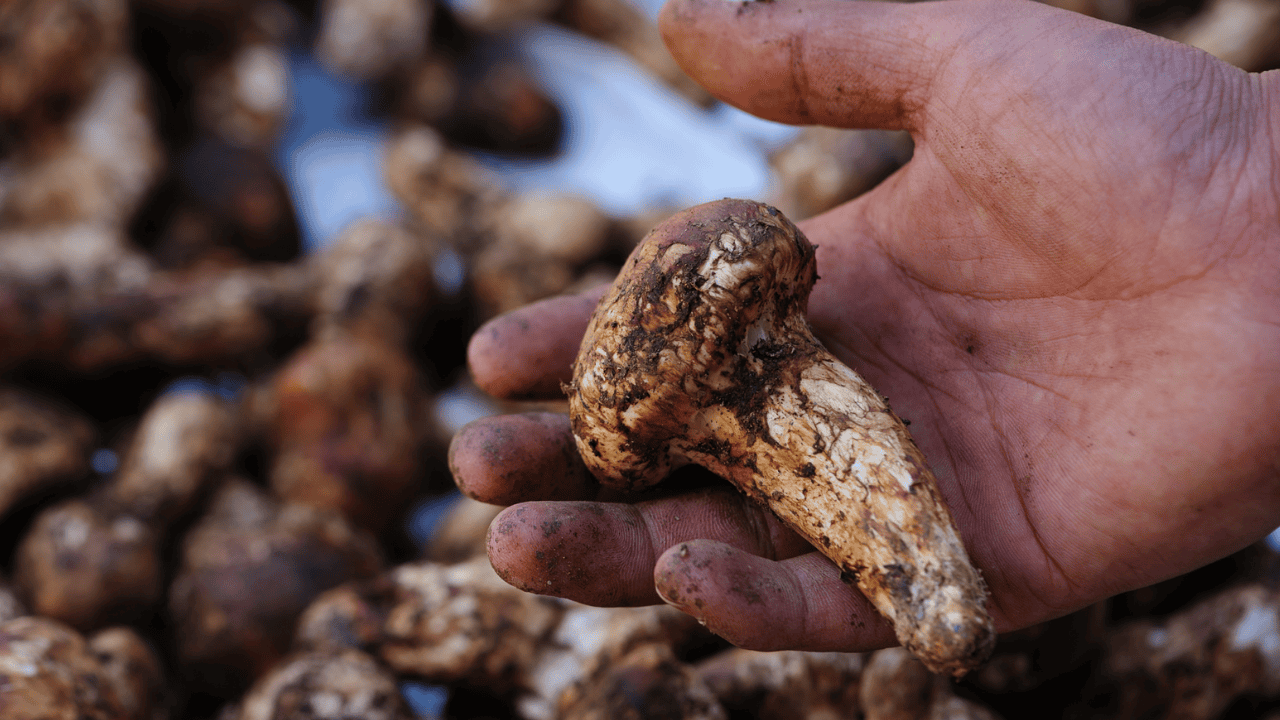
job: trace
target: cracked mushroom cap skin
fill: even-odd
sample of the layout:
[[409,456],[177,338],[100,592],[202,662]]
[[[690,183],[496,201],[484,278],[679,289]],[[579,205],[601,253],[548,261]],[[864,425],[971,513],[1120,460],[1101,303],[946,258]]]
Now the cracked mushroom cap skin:
[[711,470],[769,508],[831,559],[893,625],[899,641],[938,673],[959,676],[983,662],[995,643],[994,625],[985,608],[986,587],[967,555],[925,459],[882,397],[853,371],[839,362],[814,338],[806,318],[808,294],[817,277],[814,248],[798,229],[774,208],[757,202],[726,199],[685,210],[653,230],[634,252],[595,311],[578,356],[568,391],[574,438],[588,467],[604,484],[634,490],[658,483],[674,469],[691,462]]

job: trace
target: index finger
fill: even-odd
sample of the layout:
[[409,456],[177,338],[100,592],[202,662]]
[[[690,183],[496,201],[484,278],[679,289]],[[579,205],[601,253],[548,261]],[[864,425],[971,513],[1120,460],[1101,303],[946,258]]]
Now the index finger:
[[603,285],[580,294],[554,297],[518,309],[488,321],[470,338],[467,353],[468,364],[475,384],[493,397],[514,400],[541,400],[562,398],[561,384],[571,381],[573,363],[593,311],[608,286]]

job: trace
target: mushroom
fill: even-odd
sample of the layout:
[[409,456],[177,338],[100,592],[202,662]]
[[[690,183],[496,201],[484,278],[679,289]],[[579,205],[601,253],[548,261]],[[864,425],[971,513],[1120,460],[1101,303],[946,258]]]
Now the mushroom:
[[839,718],[860,717],[862,710],[860,699],[861,677],[867,656],[859,653],[790,651],[760,652],[737,648],[731,648],[700,661],[695,667],[697,673],[733,717],[743,716],[766,720]]
[[919,660],[900,648],[889,648],[872,653],[867,659],[860,678],[861,707],[863,720],[1000,720],[990,708],[957,695],[952,684],[945,678],[930,674]]
[[[625,691],[637,697],[661,685],[680,697],[676,702],[696,704],[709,693],[676,658],[703,644],[707,637],[692,618],[664,605],[641,608],[599,608],[525,593],[501,581],[483,554],[453,565],[422,561],[402,565],[370,581],[349,583],[320,595],[297,621],[294,649],[313,653],[355,649],[371,654],[400,676],[478,690],[513,701],[517,715],[528,720],[580,717],[633,717],[604,707],[609,687],[623,691],[630,680],[639,684]],[[641,655],[625,659],[645,647],[654,647],[659,656]],[[664,717],[702,717],[689,713],[660,715]]]
[[198,83],[195,91],[196,121],[213,136],[240,148],[270,148],[276,140],[290,109],[290,76],[288,64],[288,52],[284,44],[267,39],[254,39],[239,45],[230,55],[212,68]]
[[904,131],[874,130],[851,130],[814,126],[805,129],[784,146],[771,154],[769,160],[777,179],[772,203],[793,219],[802,219],[815,216],[870,190],[904,164],[911,158],[914,146],[909,134]]
[[30,614],[23,603],[19,598],[15,588],[4,578],[0,576],[0,624]]
[[87,473],[96,430],[88,419],[77,411],[63,407],[45,397],[12,386],[0,386],[0,516],[34,498],[50,494],[66,487]]
[[685,720],[726,720],[729,716],[708,685],[691,666],[681,662],[668,646],[651,642],[635,648],[599,670],[586,682],[571,687],[561,695],[555,716],[561,720],[595,720],[599,718],[626,718],[630,720],[658,720],[666,718],[681,718]]
[[112,685],[121,704],[128,713],[128,717],[144,720],[166,720],[170,715],[171,693],[160,658],[153,647],[133,629],[125,626],[116,626],[104,629],[86,638],[87,648],[101,667],[101,673]]
[[711,94],[683,71],[667,48],[657,24],[641,5],[629,0],[562,0],[554,18],[577,32],[615,47],[644,69],[698,106],[709,108],[716,102]]
[[431,23],[432,5],[422,0],[324,0],[320,5],[321,22],[315,45],[315,55],[331,72],[358,81],[378,80],[420,57],[426,48]]
[[270,357],[271,345],[289,337],[307,321],[315,285],[305,264],[268,264],[190,272],[158,272],[148,257],[132,247],[121,228],[101,223],[80,223],[0,231],[0,343],[5,349],[0,364],[4,370],[25,361],[40,360],[75,373],[88,373],[143,360],[172,365],[248,365]]
[[41,720],[49,718],[77,718],[85,720],[163,720],[169,716],[163,691],[166,686],[159,660],[148,645],[132,630],[121,627],[106,630],[88,639],[56,620],[32,615],[0,623],[0,707],[6,720]]
[[332,327],[295,352],[280,368],[272,382],[274,402],[271,408],[269,436],[274,453],[269,472],[270,486],[281,499],[338,513],[356,525],[378,533],[392,526],[405,512],[421,481],[419,449],[424,401],[421,391],[423,380],[405,349],[377,334],[357,335]]
[[74,0],[55,0],[38,3],[5,3],[0,6],[0,35],[5,41],[0,52],[0,118],[7,123],[18,119],[42,124],[57,121],[59,107],[81,99],[90,92],[104,71],[104,63],[126,44],[129,15],[128,3],[121,0],[85,3]]
[[485,552],[485,543],[489,526],[502,509],[499,505],[483,503],[462,495],[444,513],[424,547],[424,557],[429,560],[442,563],[453,563],[462,562]]
[[160,555],[161,539],[155,529],[126,513],[120,513],[93,500],[74,498],[43,510],[21,541],[15,553],[14,583],[26,604],[36,614],[57,620],[84,631],[142,615],[162,594],[163,572]]
[[232,463],[240,443],[236,406],[209,392],[193,390],[174,390],[163,395],[154,402],[143,416],[128,449],[123,456],[120,472],[102,491],[113,506],[123,508],[140,519],[167,528],[192,511],[210,487],[217,483]]
[[415,717],[398,690],[395,677],[372,657],[356,650],[326,651],[312,652],[295,655],[275,666],[255,683],[239,703],[239,708],[229,711],[225,717],[241,720],[298,720],[320,718],[364,718],[368,720],[408,720]]
[[568,390],[574,438],[587,466],[606,485],[634,490],[656,484],[676,468],[691,463],[708,468],[766,506],[831,559],[893,625],[899,640],[935,672],[959,676],[983,662],[995,643],[993,623],[985,608],[986,584],[971,564],[925,458],[881,396],[855,372],[838,361],[815,339],[805,317],[808,293],[817,277],[814,248],[795,226],[772,207],[751,201],[723,200],[688,209],[653,230],[633,253],[594,313],[576,361]]
[[614,244],[614,223],[593,201],[571,193],[533,191],[514,196],[497,208],[491,217],[490,241],[471,261],[471,277],[481,311],[487,315],[504,313],[537,300],[564,292],[588,269],[606,260]]
[[[91,221],[122,225],[132,216],[163,169],[164,154],[148,95],[148,79],[144,69],[128,58],[91,60],[84,71],[99,78],[66,122],[49,128],[43,141],[24,142],[0,161],[0,224],[10,229]],[[89,42],[73,44],[71,52],[84,51],[82,58],[93,55]],[[0,67],[0,84],[8,74]],[[0,104],[4,104],[6,91],[0,91]],[[51,29],[50,35],[61,34]]]
[[171,530],[194,509],[210,487],[221,481],[235,454],[239,442],[235,409],[212,394],[193,392],[169,392],[157,400],[144,415],[125,455],[119,473],[86,497],[73,498],[43,509],[19,544],[15,554],[15,582],[35,612],[84,630],[99,627],[106,622],[131,619],[161,596],[163,579],[163,545]]
[[1245,698],[1276,698],[1280,693],[1280,593],[1269,580],[1226,587],[1165,617],[1142,617],[1127,621],[1110,630],[1081,697],[1090,717],[1109,718],[1155,717],[1197,720],[1224,717]]
[[1249,72],[1262,72],[1280,66],[1280,5],[1262,0],[1213,0],[1204,5],[1203,9],[1188,21],[1170,32],[1171,38],[1206,51],[1222,60]]
[[178,570],[169,589],[168,610],[176,658],[192,691],[223,698],[239,693],[287,654],[295,622],[312,600],[323,592],[351,580],[372,577],[382,569],[381,553],[371,537],[354,529],[338,515],[298,504],[278,501],[267,492],[243,480],[228,479],[213,498],[208,511],[183,540]]

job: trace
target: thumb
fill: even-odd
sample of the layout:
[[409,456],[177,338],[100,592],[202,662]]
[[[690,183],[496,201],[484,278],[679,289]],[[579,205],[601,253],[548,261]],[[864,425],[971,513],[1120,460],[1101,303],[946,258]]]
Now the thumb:
[[845,0],[761,0],[738,2],[719,0],[670,0],[661,11],[660,24],[664,39],[678,63],[693,78],[721,100],[766,119],[789,123],[902,129],[922,105],[936,59],[938,37],[928,38],[928,27],[922,27],[922,6]]
[[738,2],[719,0],[669,0],[660,14],[661,31],[672,54],[685,71],[719,99],[760,117],[786,123],[855,128],[917,129],[939,76],[981,75],[953,65],[979,62],[1028,43],[1056,25],[1071,22],[1070,13],[1058,13],[1037,3],[983,2],[979,1],[904,3],[839,0],[761,0]]

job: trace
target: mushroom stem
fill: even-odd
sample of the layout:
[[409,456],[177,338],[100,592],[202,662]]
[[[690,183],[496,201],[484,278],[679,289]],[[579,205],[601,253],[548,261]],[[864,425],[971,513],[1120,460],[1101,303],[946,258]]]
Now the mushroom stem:
[[605,484],[634,489],[658,483],[674,468],[690,463],[706,467],[761,502],[828,556],[892,623],[899,640],[933,671],[960,676],[987,658],[995,639],[982,578],[971,564],[924,457],[882,397],[856,373],[829,354],[814,337],[806,319],[807,296],[817,276],[813,245],[774,208],[748,201],[725,200],[688,209],[655,229],[633,254],[595,312],[576,363],[569,395],[575,440],[588,466]]

